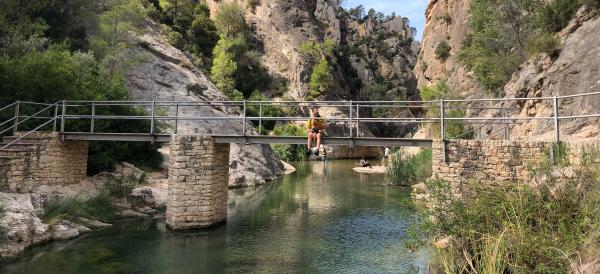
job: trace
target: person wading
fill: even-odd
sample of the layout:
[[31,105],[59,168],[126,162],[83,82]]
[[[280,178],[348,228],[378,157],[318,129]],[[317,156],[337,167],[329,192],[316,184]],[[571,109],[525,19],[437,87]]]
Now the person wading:
[[[308,134],[307,147],[308,148],[307,155],[313,154],[317,155],[319,154],[319,150],[324,133],[324,131],[327,127],[326,120],[322,119],[319,113],[318,107],[314,106],[310,107],[311,113],[311,119],[308,120],[307,123]],[[314,153],[312,150],[312,144],[315,140],[317,149]],[[324,156],[326,156],[326,152],[324,152]]]

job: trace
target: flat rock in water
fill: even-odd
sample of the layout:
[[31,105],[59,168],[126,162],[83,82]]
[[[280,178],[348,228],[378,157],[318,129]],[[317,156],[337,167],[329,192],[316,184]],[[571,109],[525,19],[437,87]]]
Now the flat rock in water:
[[352,169],[355,171],[361,173],[379,174],[383,174],[387,172],[387,168],[384,166],[374,166],[370,167],[356,167]]
[[100,229],[113,226],[112,225],[112,224],[102,222],[85,218],[79,218],[78,222],[88,227],[90,227],[94,229]]
[[119,212],[118,211],[117,215],[122,218],[130,218],[141,219],[151,217],[147,215],[139,212],[137,212],[131,209],[126,209]]

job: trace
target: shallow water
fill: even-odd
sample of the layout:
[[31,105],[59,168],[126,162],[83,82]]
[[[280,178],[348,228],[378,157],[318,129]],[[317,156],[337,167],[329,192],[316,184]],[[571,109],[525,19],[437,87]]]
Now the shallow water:
[[113,228],[94,233],[73,241],[52,243],[29,250],[11,263],[1,266],[0,273],[423,273],[429,257],[428,252],[411,253],[404,248],[402,241],[405,237],[406,230],[415,217],[415,209],[408,189],[383,185],[383,175],[371,174],[359,174],[352,171],[353,161],[331,161],[326,164],[319,162],[296,162],[297,171],[278,182],[253,189],[232,190],[229,194],[229,210],[227,224],[205,231],[174,233],[166,230],[163,221],[134,222],[119,224]]

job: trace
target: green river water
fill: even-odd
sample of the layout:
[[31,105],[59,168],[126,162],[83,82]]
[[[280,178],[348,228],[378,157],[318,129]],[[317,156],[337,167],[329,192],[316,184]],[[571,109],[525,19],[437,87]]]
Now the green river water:
[[431,255],[427,251],[410,252],[402,245],[409,225],[414,221],[416,212],[408,189],[383,185],[384,175],[359,174],[351,170],[355,162],[333,160],[326,164],[319,162],[296,162],[297,171],[274,183],[252,189],[238,189],[230,191],[227,224],[205,231],[174,233],[165,229],[164,221],[153,221],[121,223],[112,228],[90,234],[72,241],[51,243],[30,249],[13,261],[0,266],[0,273],[242,273],[423,273]]

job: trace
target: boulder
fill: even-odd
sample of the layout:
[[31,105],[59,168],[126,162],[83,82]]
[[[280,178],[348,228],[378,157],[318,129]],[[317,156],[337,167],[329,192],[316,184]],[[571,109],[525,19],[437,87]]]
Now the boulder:
[[28,246],[50,240],[51,236],[50,230],[48,225],[43,223],[40,218],[37,217],[29,194],[0,193],[0,201],[4,203],[6,213],[0,219],[0,225],[6,230],[6,240],[0,243],[0,257],[12,256],[18,253]]
[[128,195],[127,200],[130,205],[134,208],[141,208],[145,207],[154,208],[156,205],[156,201],[152,189],[145,187],[139,187],[141,188],[136,188],[132,190],[132,192]]
[[116,164],[115,167],[115,172],[121,176],[121,178],[123,178],[131,180],[137,182],[142,182],[146,176],[146,173],[132,164],[125,162],[121,162],[120,164]]
[[428,190],[428,189],[425,183],[421,182],[423,183],[414,184],[416,185],[411,186],[412,190],[413,193],[418,194],[427,194]]
[[61,221],[51,226],[52,238],[54,240],[66,240],[78,237],[80,234],[79,228],[81,225],[74,224],[67,220],[61,220]]

